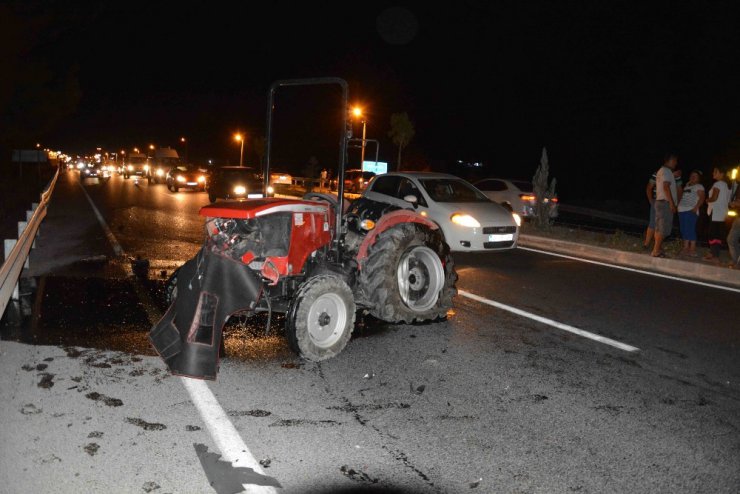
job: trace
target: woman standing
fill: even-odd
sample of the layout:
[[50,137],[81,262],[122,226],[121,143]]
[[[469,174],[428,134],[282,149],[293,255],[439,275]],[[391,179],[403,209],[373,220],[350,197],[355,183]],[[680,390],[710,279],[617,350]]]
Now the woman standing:
[[700,170],[693,170],[690,174],[689,180],[686,186],[684,186],[682,195],[678,205],[678,211],[680,230],[681,236],[683,240],[683,248],[680,255],[688,255],[692,257],[698,257],[696,250],[697,235],[696,230],[698,215],[705,198],[705,190],[703,186],[700,182],[702,174]]
[[705,254],[704,259],[717,264],[720,262],[719,256],[723,238],[725,237],[724,232],[725,219],[728,212],[730,195],[729,187],[724,179],[724,174],[718,167],[714,167],[712,176],[715,181],[711,188],[707,199],[708,207],[708,214],[711,218],[711,222],[709,228],[709,243],[710,251]]

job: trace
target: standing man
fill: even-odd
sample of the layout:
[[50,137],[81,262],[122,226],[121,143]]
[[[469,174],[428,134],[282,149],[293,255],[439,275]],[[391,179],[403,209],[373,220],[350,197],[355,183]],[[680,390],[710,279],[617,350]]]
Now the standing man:
[[[650,248],[650,244],[653,242],[655,230],[655,213],[654,204],[656,197],[656,171],[651,176],[646,186],[646,194],[649,204],[649,219],[648,226],[646,230],[643,244],[643,248],[646,250]],[[682,174],[680,169],[676,169],[672,171],[676,182],[677,196],[677,202],[681,201],[683,190]]]
[[673,218],[677,211],[677,203],[678,199],[676,181],[673,172],[676,168],[677,164],[677,156],[673,154],[669,154],[666,158],[663,165],[656,173],[656,184],[655,189],[656,197],[654,205],[655,213],[655,242],[651,255],[654,257],[665,257],[662,247],[664,239],[671,235],[673,224]]
[[[734,217],[734,219],[727,237],[727,242],[729,251],[730,259],[729,267],[732,269],[740,269],[740,215]],[[740,187],[737,187],[734,193],[734,197],[728,206],[734,210],[740,212]]]

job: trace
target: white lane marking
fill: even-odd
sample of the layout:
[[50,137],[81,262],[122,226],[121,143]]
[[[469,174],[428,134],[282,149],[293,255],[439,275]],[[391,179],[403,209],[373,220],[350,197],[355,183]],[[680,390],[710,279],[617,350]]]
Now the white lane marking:
[[639,351],[639,348],[593,333],[562,323],[510,306],[458,289],[458,294],[488,305],[525,317],[529,318],[541,323],[546,324],[571,333],[629,352],[634,352]]
[[[232,463],[235,467],[244,466],[251,468],[259,474],[264,475],[259,463],[252,455],[237,431],[204,381],[182,377],[182,381],[208,430],[222,455],[223,459]],[[102,215],[80,182],[78,184],[84,193],[115,252],[119,256],[124,256],[124,251],[105,221]],[[270,487],[251,485],[245,485],[247,494],[275,494],[276,490]]]
[[720,289],[738,293],[740,293],[740,289],[726,286],[713,284],[685,278],[674,276],[623,266],[597,261],[577,257],[573,256],[536,249],[524,247],[517,245],[517,249],[525,250],[529,251],[578,261],[628,271],[684,282],[712,288]]
[[123,250],[120,244],[117,240],[115,236],[105,221],[102,215],[96,206],[92,199],[87,192],[81,182],[78,181],[78,185],[79,185],[91,206],[111,245],[112,245],[114,252],[117,256],[123,256],[124,254]]
[[[204,422],[222,455],[222,460],[231,462],[234,467],[246,467],[250,468],[260,475],[265,475],[263,470],[244,442],[213,394],[205,381],[181,376],[181,380],[190,395]],[[244,484],[245,492],[252,494],[273,494],[277,491],[272,487],[249,484]]]

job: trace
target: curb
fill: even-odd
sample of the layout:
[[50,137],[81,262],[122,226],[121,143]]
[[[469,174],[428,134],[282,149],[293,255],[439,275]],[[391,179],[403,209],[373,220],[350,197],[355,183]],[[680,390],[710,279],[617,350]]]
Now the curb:
[[536,248],[557,253],[579,256],[587,259],[665,274],[725,285],[731,287],[740,288],[740,271],[701,263],[668,258],[654,258],[645,254],[623,251],[537,236],[519,234],[518,245],[525,247]]

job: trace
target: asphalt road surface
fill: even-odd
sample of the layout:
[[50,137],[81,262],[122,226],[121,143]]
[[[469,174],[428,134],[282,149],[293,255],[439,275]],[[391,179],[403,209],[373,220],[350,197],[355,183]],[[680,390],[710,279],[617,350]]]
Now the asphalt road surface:
[[[0,483],[3,492],[118,492],[199,493],[245,491],[298,493],[379,492],[447,493],[656,492],[740,492],[740,292],[630,272],[519,249],[505,253],[456,256],[460,292],[446,322],[421,325],[391,325],[360,317],[351,342],[339,356],[319,364],[302,361],[287,348],[278,317],[268,329],[264,318],[233,321],[225,329],[227,354],[215,383],[172,377],[147,343],[146,332],[162,314],[162,280],[201,247],[203,220],[196,211],[208,202],[205,193],[169,192],[164,185],[137,185],[116,175],[106,183],[79,183],[77,171],[61,176],[30,263],[36,287],[32,316],[23,328],[4,327],[0,351],[2,407],[0,415]],[[148,279],[132,277],[136,257],[149,260]]]

